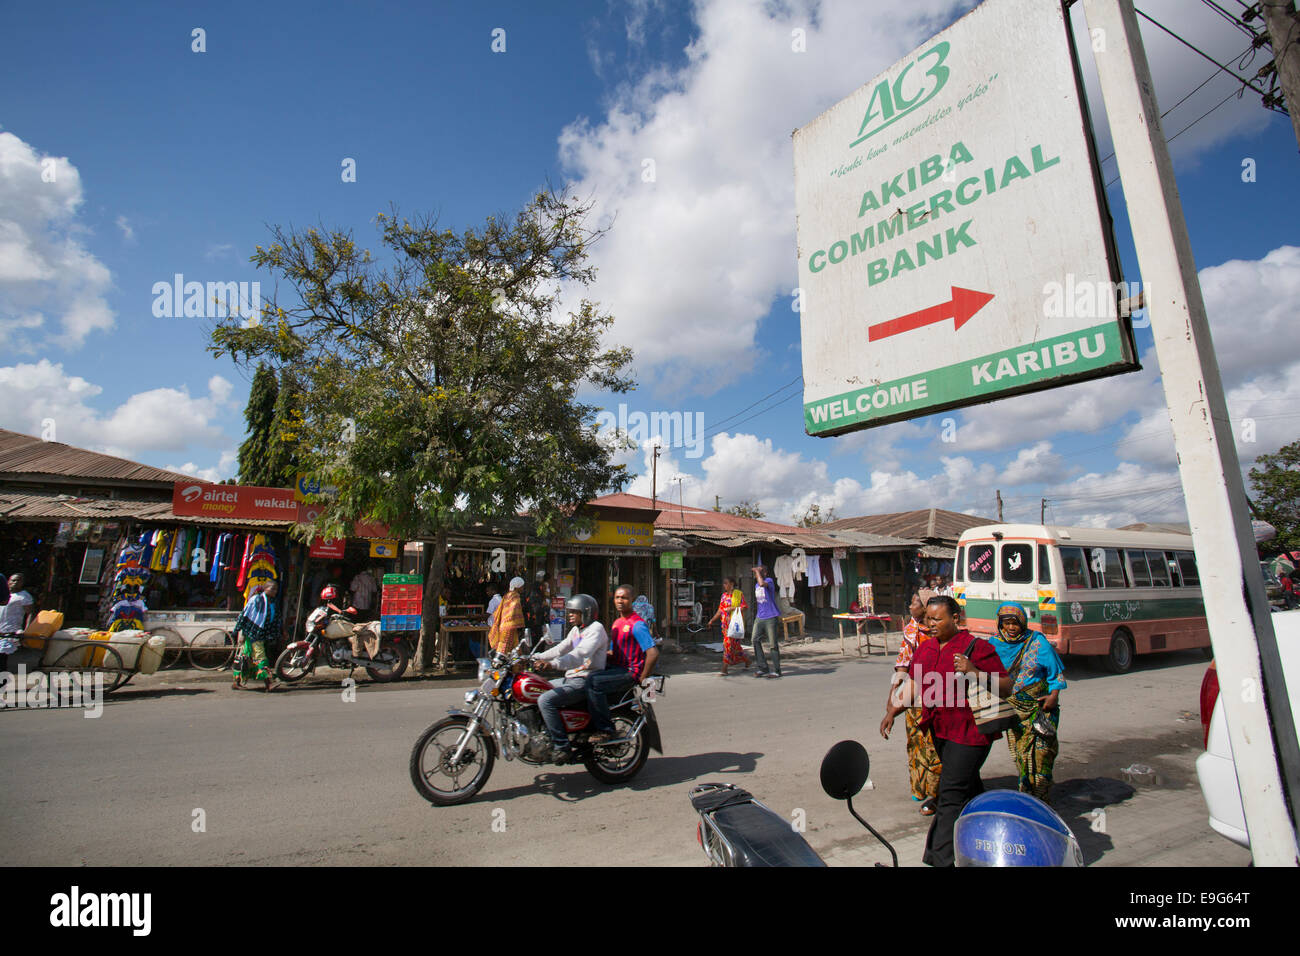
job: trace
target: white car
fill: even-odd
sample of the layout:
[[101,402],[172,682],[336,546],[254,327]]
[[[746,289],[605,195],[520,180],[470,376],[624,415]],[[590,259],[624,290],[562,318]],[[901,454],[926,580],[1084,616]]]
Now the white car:
[[[1203,725],[1208,720],[1205,752],[1196,760],[1196,769],[1201,789],[1209,811],[1209,824],[1217,832],[1240,846],[1249,848],[1249,842],[1237,779],[1216,672],[1212,663],[1201,687],[1201,712]],[[1289,695],[1293,719],[1300,728],[1300,609],[1272,614],[1272,618]]]

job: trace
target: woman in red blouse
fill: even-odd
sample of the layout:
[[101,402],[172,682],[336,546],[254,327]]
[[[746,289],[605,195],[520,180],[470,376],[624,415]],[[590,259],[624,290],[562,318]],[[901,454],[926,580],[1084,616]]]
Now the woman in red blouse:
[[942,767],[935,810],[922,862],[934,867],[954,866],[953,835],[956,820],[966,802],[984,791],[980,771],[998,734],[986,736],[977,730],[967,699],[965,681],[956,679],[958,672],[974,676],[981,672],[998,675],[998,694],[1004,696],[1010,692],[1012,682],[990,642],[974,637],[961,626],[962,607],[950,596],[934,596],[926,604],[925,629],[931,640],[922,641],[913,655],[911,673],[915,693],[920,694],[921,715],[920,726],[930,728]]

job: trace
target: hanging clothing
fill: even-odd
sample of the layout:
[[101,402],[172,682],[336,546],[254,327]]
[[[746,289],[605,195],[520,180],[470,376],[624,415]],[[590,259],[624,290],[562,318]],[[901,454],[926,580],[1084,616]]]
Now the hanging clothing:
[[808,585],[810,589],[815,589],[820,588],[823,584],[821,573],[820,563],[816,556],[810,556],[807,566]]
[[794,583],[793,562],[790,555],[781,555],[774,561],[773,572],[780,595],[788,600],[794,598]]

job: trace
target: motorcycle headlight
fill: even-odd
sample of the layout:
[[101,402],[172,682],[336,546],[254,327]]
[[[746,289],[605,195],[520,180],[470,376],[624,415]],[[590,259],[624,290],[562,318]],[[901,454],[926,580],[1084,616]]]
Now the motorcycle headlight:
[[479,658],[477,661],[478,665],[477,678],[480,681],[484,680],[492,670],[492,663],[490,659],[486,658]]

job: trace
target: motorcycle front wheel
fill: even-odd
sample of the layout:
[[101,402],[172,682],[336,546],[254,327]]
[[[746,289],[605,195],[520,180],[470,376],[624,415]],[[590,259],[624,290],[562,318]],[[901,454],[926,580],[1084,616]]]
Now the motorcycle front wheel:
[[419,794],[431,803],[442,806],[463,803],[473,798],[486,783],[494,764],[493,744],[481,728],[468,743],[458,762],[453,763],[454,753],[467,733],[470,717],[454,714],[434,724],[417,739],[410,756],[409,767],[412,782]]
[[379,656],[375,662],[380,666],[368,666],[364,669],[373,681],[380,682],[388,682],[400,678],[408,665],[409,655],[405,642],[399,640],[390,643],[379,651]]
[[312,665],[306,649],[291,646],[287,648],[277,657],[274,667],[275,676],[284,683],[293,683],[299,681],[311,671]]
[[[609,784],[621,784],[629,781],[638,774],[646,762],[649,754],[649,746],[644,732],[633,741],[612,747],[595,747],[591,757],[584,761],[584,765],[590,774],[601,782]],[[628,736],[634,724],[633,715],[625,711],[612,714],[616,738]]]

